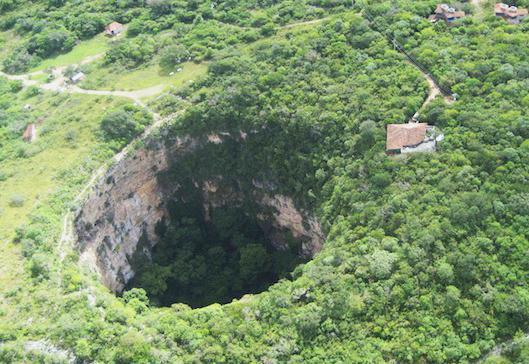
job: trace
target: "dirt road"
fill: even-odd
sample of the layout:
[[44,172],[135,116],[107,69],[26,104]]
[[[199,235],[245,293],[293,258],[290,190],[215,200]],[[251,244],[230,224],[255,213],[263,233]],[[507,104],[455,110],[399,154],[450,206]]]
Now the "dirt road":
[[[44,71],[40,71],[19,75],[10,75],[0,71],[0,75],[10,80],[14,80],[21,81],[25,87],[32,86],[36,86],[44,90],[55,92],[78,94],[97,95],[121,97],[128,98],[139,104],[144,106],[144,103],[140,100],[143,98],[151,97],[161,93],[165,87],[164,85],[158,85],[143,89],[132,91],[108,90],[97,90],[83,89],[77,86],[68,84],[66,79],[63,74],[64,72],[69,66],[61,66],[52,70],[53,78],[50,82],[39,84],[39,82],[32,79],[32,77],[44,74]],[[90,63],[102,57],[104,54],[98,54],[96,55],[87,57],[78,64],[82,65]]]

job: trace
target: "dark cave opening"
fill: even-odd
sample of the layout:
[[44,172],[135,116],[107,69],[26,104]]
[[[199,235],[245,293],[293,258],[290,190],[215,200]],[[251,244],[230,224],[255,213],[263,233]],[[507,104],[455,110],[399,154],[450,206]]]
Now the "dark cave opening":
[[75,221],[81,261],[99,274],[103,284],[119,296],[131,288],[144,288],[153,306],[169,306],[176,303],[183,303],[195,308],[215,303],[225,304],[248,294],[258,294],[283,278],[295,278],[296,267],[312,258],[323,247],[324,235],[316,217],[299,202],[301,197],[292,193],[293,189],[285,187],[287,170],[280,170],[267,158],[258,158],[263,144],[257,133],[233,137],[230,133],[208,135],[204,138],[167,136],[150,140],[140,149],[111,168],[80,211]]
[[[280,279],[287,277],[297,265],[307,260],[302,254],[302,241],[293,237],[292,232],[274,229],[270,220],[272,215],[253,200],[244,198],[224,201],[206,201],[202,190],[196,187],[196,183],[188,183],[186,187],[181,187],[167,204],[169,218],[158,223],[156,227],[156,233],[160,240],[150,249],[137,249],[132,259],[135,275],[133,279],[128,283],[127,288],[137,287],[146,290],[152,304],[159,306],[169,306],[175,303],[184,303],[194,308],[201,307],[214,303],[227,303],[246,294],[253,294],[261,292]],[[279,233],[281,242],[276,241]]]

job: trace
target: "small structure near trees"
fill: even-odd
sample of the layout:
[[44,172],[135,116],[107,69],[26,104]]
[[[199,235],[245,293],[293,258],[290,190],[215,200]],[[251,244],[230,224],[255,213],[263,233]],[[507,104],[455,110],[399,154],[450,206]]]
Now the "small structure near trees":
[[452,7],[447,4],[438,4],[434,12],[435,13],[428,18],[432,22],[436,22],[440,20],[444,20],[447,24],[451,24],[455,21],[466,16],[464,11],[458,11],[453,7]]
[[35,140],[36,136],[36,125],[33,123],[32,123],[28,125],[25,130],[22,137],[25,142],[31,142]]
[[105,34],[108,36],[113,37],[118,35],[123,32],[124,27],[121,23],[117,22],[113,22],[109,24],[108,24],[105,29]]
[[81,81],[85,78],[85,74],[82,72],[77,72],[72,76],[70,77],[70,81],[74,84],[75,84]]
[[520,8],[514,6],[510,6],[504,3],[496,3],[495,6],[495,16],[501,17],[511,24],[519,24],[521,20],[528,16],[528,9]]
[[437,134],[434,126],[431,126],[426,123],[413,123],[401,124],[389,124],[387,127],[387,133],[386,154],[390,155],[410,153],[421,152],[432,152],[436,150],[436,143],[445,137],[441,134]]

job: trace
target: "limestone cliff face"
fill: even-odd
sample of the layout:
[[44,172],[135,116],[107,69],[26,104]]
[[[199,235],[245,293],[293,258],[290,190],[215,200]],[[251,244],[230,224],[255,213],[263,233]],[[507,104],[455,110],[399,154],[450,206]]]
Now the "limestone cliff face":
[[[104,284],[113,292],[120,292],[133,277],[134,273],[132,258],[137,249],[143,249],[148,256],[152,247],[158,240],[155,230],[156,224],[169,217],[165,202],[179,187],[160,183],[159,174],[167,170],[175,160],[184,154],[192,152],[199,143],[195,140],[188,138],[174,140],[170,142],[152,141],[132,155],[123,159],[109,170],[92,192],[91,196],[79,212],[74,225],[78,236],[78,247],[81,253],[81,261],[99,273]],[[321,249],[324,239],[324,235],[317,220],[305,212],[296,209],[294,201],[288,196],[275,194],[268,188],[268,184],[254,183],[252,187],[255,202],[271,213],[259,214],[267,228],[272,244],[278,249],[284,248],[286,243],[285,237],[287,232],[302,242],[302,255],[309,258]],[[204,213],[207,217],[209,207],[225,204],[236,204],[243,197],[217,186],[214,182],[208,181],[197,187],[202,189],[204,198]],[[214,142],[219,143],[216,137]]]
[[[142,148],[132,156],[127,157],[109,169],[105,176],[95,188],[76,218],[75,225],[82,260],[100,273],[103,283],[112,291],[119,292],[134,275],[130,260],[142,239],[147,242],[156,243],[156,236],[154,229],[157,223],[168,215],[163,203],[163,198],[170,192],[158,183],[156,176],[158,171],[167,169],[171,158],[176,153],[191,149],[193,142],[178,140],[170,150],[161,143],[150,142],[148,148]],[[150,247],[142,247],[148,251]]]
[[[261,200],[261,204],[273,208],[273,217],[272,222],[277,231],[290,231],[295,239],[302,239],[302,256],[309,258],[321,250],[324,240],[324,234],[318,221],[316,218],[305,212],[298,210],[290,197],[278,194],[270,196],[265,194]],[[283,235],[276,233],[274,238],[279,242],[283,242]]]
[[[318,220],[308,213],[297,208],[293,199],[287,196],[273,193],[274,188],[272,184],[268,183],[262,183],[254,180],[252,184],[253,189],[251,198],[264,210],[256,216],[262,221],[262,227],[267,233],[269,239],[274,247],[279,250],[284,250],[288,248],[287,243],[287,236],[289,232],[293,238],[301,241],[302,250],[301,255],[305,258],[309,258],[321,250],[325,238]],[[215,207],[220,207],[228,203],[233,206],[236,205],[244,199],[242,195],[225,188],[219,188],[218,184],[213,181],[205,181],[202,188],[204,203],[204,214],[207,220],[210,210]]]

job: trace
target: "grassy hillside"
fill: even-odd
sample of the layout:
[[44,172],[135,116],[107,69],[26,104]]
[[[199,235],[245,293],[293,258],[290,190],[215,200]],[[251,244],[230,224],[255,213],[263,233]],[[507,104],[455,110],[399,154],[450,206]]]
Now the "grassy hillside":
[[[529,20],[514,26],[492,16],[491,4],[456,4],[470,15],[452,27],[427,21],[436,1],[379,0],[360,3],[352,10],[349,2],[303,1],[229,3],[162,1],[139,3],[36,1],[29,5],[21,1],[0,2],[1,43],[8,49],[4,70],[16,72],[77,64],[88,56],[106,52],[98,62],[81,66],[88,76],[81,86],[87,89],[136,90],[158,85],[177,86],[153,98],[149,107],[164,115],[185,110],[166,129],[171,136],[225,132],[256,134],[246,145],[253,159],[242,159],[236,173],[278,181],[278,192],[289,195],[318,216],[328,237],[320,254],[265,291],[225,305],[215,304],[197,310],[179,302],[169,307],[156,307],[143,289],[131,289],[118,298],[101,285],[97,276],[80,268],[78,254],[64,234],[64,216],[80,203],[75,199],[94,171],[156,119],[130,99],[48,92],[0,78],[0,362],[65,362],[69,360],[110,363],[235,362],[457,363],[484,360],[490,364],[528,361],[529,285],[528,168],[529,146]],[[388,43],[386,36],[394,37],[446,87],[457,93],[457,101],[449,104],[441,96],[425,107],[418,119],[437,126],[446,135],[437,152],[395,158],[385,155],[386,124],[406,122],[420,108],[429,91],[425,77]],[[127,32],[111,44],[99,34],[110,19],[129,24]],[[20,140],[25,126],[39,119],[37,139],[31,143]],[[213,170],[231,170],[231,160],[201,160]],[[326,20],[292,27],[283,25],[320,17]],[[502,354],[486,356],[501,342],[509,342]]]

